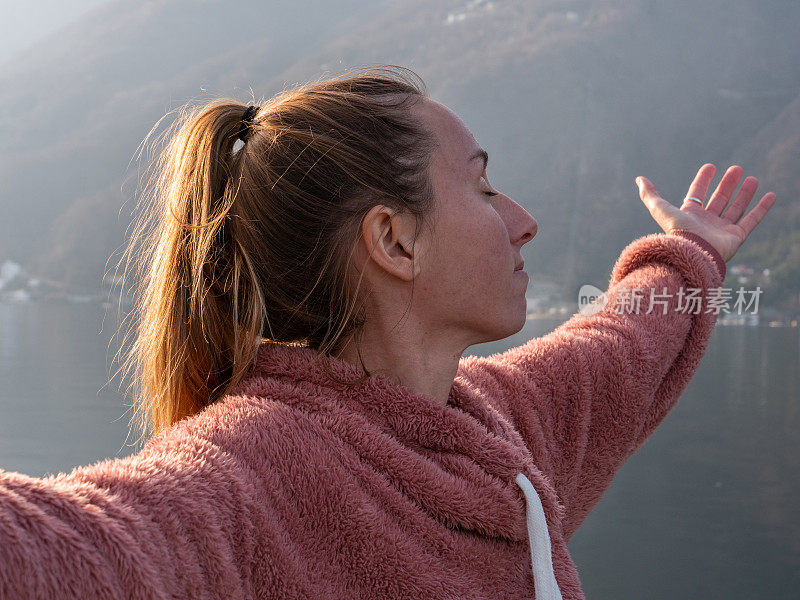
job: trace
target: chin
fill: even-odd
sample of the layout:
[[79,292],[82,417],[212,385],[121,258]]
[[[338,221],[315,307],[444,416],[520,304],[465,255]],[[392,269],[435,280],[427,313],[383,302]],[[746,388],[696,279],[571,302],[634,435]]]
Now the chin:
[[[513,303],[508,304],[503,312],[490,315],[483,313],[485,320],[478,322],[473,322],[473,330],[477,335],[474,344],[498,341],[518,333],[524,328],[527,320],[527,300],[523,294]],[[496,302],[494,306],[500,306],[502,302]],[[478,309],[472,314],[479,313]]]
[[498,326],[490,335],[490,339],[485,340],[486,342],[502,340],[519,332],[523,329],[526,322],[526,313],[523,312],[512,321],[505,322],[502,326]]
[[513,330],[509,335],[512,335],[517,333],[523,329],[527,320],[527,315],[526,311],[522,311],[521,315],[519,316],[517,325],[515,326]]
[[527,298],[524,294],[521,299],[520,305],[516,307],[516,317],[514,323],[515,328],[512,334],[508,334],[511,335],[517,333],[523,329],[527,320],[527,309],[528,303]]

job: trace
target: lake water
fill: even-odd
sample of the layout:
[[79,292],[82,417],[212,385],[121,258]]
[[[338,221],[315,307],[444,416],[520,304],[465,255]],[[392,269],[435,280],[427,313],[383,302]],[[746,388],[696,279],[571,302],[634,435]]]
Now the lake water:
[[[593,600],[629,598],[667,599],[688,598],[761,599],[797,599],[800,589],[800,328],[717,327],[698,371],[677,406],[647,442],[622,468],[608,491],[569,543],[587,597]],[[128,437],[129,410],[117,388],[117,378],[109,385],[114,367],[116,312],[92,305],[0,304],[0,468],[40,476],[136,451],[137,432]],[[505,349],[553,330],[562,320],[529,320],[522,332],[501,342],[472,347],[470,353],[484,354]]]

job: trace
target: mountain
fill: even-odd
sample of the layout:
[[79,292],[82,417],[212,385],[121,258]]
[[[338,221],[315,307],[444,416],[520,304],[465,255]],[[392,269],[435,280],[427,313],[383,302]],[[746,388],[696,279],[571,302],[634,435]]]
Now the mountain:
[[[35,46],[0,71],[0,239],[0,256],[24,260],[49,250],[56,223],[66,218],[72,227],[85,225],[77,215],[93,216],[73,206],[106,189],[116,214],[121,204],[119,188],[124,179],[137,177],[135,156],[140,142],[159,119],[188,101],[227,95],[248,99],[251,83],[263,83],[307,53],[320,50],[326,41],[352,29],[350,21],[355,13],[367,18],[383,4],[364,0],[273,2],[266,11],[264,2],[249,0],[232,3],[215,0],[120,0],[103,5]],[[51,264],[53,273],[61,270]]]
[[157,120],[183,103],[227,95],[246,100],[270,95],[288,86],[366,64],[399,64],[412,68],[425,79],[431,96],[454,109],[491,155],[489,174],[492,184],[525,206],[540,222],[538,238],[523,250],[534,273],[551,276],[575,291],[583,283],[605,284],[615,257],[632,238],[659,230],[635,193],[634,177],[645,174],[667,199],[679,204],[700,164],[713,161],[720,177],[729,164],[739,164],[762,182],[756,199],[772,189],[779,197],[774,208],[733,260],[768,269],[774,274],[761,302],[797,308],[800,255],[797,165],[800,154],[800,46],[794,33],[800,21],[800,5],[774,0],[679,0],[668,3],[643,0],[548,1],[536,0],[257,3],[183,2],[113,2],[33,49],[0,74],[0,257],[26,262],[30,271],[66,277],[76,284],[97,285],[111,253],[123,242],[137,176],[136,147]]
[[750,243],[745,244],[735,258],[753,264],[766,265],[771,270],[771,285],[769,289],[778,300],[775,305],[796,314],[800,305],[800,298],[796,295],[800,289],[800,203],[798,199],[800,184],[796,175],[800,166],[800,94],[791,102],[753,136],[745,140],[734,150],[734,155],[741,163],[751,165],[764,175],[764,179],[776,193],[779,200],[785,199],[780,205],[776,205],[764,221],[768,235],[761,235]]

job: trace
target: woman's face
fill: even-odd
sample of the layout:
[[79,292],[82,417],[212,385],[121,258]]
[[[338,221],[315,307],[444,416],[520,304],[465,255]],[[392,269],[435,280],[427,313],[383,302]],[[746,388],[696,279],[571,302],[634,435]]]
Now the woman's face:
[[480,146],[460,119],[444,105],[426,98],[412,108],[438,139],[439,146],[433,153],[430,171],[435,195],[433,222],[421,235],[424,249],[420,272],[415,282],[414,302],[430,323],[445,324],[470,345],[503,338],[519,331],[525,324],[528,276],[523,270],[514,270],[522,262],[521,247],[534,238],[538,228],[537,221],[521,206],[492,186],[488,179]]

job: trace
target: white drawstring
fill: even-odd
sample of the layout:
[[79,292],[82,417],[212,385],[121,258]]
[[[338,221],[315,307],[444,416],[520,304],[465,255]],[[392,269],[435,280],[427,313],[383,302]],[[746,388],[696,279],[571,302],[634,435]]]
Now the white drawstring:
[[543,508],[538,493],[532,484],[521,471],[516,478],[516,483],[521,487],[526,499],[526,514],[528,535],[532,562],[532,568],[535,586],[535,600],[562,600],[562,596],[556,580],[553,569],[550,539]]

